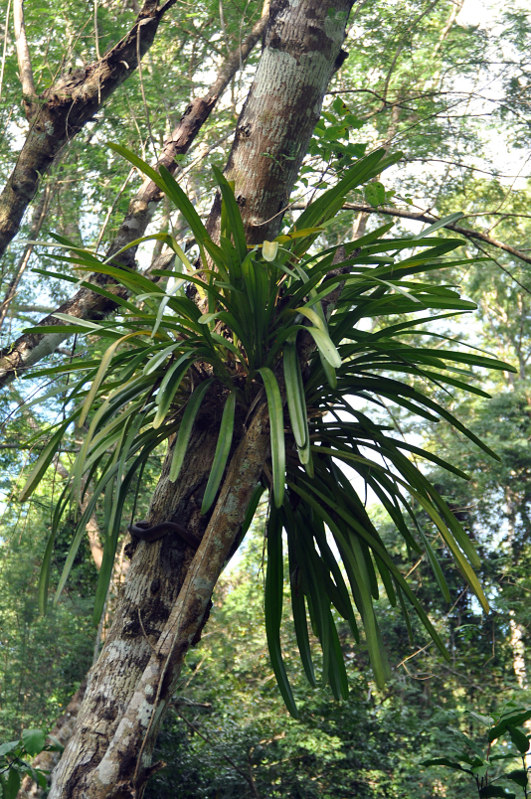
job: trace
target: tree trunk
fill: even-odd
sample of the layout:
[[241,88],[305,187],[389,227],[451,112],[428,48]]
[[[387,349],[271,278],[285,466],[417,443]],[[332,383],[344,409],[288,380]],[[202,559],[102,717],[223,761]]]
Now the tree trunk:
[[[256,387],[255,404],[237,409],[238,426],[231,455],[217,502],[208,516],[201,516],[199,511],[217,440],[225,389],[213,389],[195,425],[185,469],[175,485],[168,480],[170,452],[147,516],[150,524],[174,519],[201,543],[197,551],[177,535],[168,535],[153,543],[141,542],[134,552],[124,588],[123,597],[98,662],[90,673],[87,691],[74,734],[54,775],[49,799],[122,799],[142,796],[146,780],[152,772],[151,755],[162,716],[176,684],[188,648],[198,641],[208,611],[211,593],[238,537],[251,495],[269,457],[268,415],[265,400]],[[249,237],[253,242],[275,234],[319,112],[325,91],[338,62],[352,0],[278,0],[273,4],[260,64],[239,122],[227,172],[234,181]],[[210,225],[216,227],[215,212]]]

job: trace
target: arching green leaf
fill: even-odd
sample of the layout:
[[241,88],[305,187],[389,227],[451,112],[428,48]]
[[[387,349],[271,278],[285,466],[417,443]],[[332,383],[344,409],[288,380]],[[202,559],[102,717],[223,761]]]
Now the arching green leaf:
[[236,403],[236,394],[233,390],[227,397],[224,408],[213,462],[204,495],[201,509],[201,513],[206,513],[213,504],[223,476],[227,462],[232,442],[234,425],[234,418]]
[[285,446],[284,427],[283,404],[278,383],[274,374],[267,366],[258,370],[263,380],[266,392],[269,413],[271,449],[273,476],[273,492],[275,507],[280,508],[283,502],[285,478]]
[[170,481],[175,482],[180,472],[185,458],[193,426],[203,400],[208,390],[212,385],[214,379],[208,379],[202,383],[196,388],[186,404],[173,452],[169,476]]
[[267,527],[267,564],[265,588],[265,618],[266,634],[271,662],[278,686],[287,708],[293,717],[298,718],[298,712],[286,671],[281,652],[280,639],[280,627],[282,615],[283,597],[283,563],[282,530],[281,518],[275,508],[271,506]]

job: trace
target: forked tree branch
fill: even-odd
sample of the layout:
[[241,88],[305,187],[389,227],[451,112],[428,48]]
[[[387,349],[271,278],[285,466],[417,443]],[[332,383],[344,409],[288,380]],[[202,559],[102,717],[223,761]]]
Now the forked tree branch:
[[[145,0],[142,8],[129,32],[99,60],[70,74],[62,76],[38,98],[39,106],[37,111],[31,113],[31,126],[14,168],[0,196],[0,257],[19,229],[24,212],[36,193],[42,175],[46,173],[57,154],[66,142],[75,136],[94,115],[113,92],[138,67],[138,57],[142,57],[152,45],[162,16],[177,0],[168,0],[162,8],[158,8],[158,0]],[[22,1],[18,0],[19,20],[19,35],[17,41],[17,50],[20,67],[21,59],[24,68],[20,71],[24,90],[31,93],[32,81],[28,50],[24,46],[25,35],[21,18]]]

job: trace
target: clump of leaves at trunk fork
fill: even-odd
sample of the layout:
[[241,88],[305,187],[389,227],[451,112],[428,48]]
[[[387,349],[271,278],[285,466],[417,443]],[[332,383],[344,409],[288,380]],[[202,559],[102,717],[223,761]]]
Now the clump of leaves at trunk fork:
[[[436,335],[421,332],[425,323],[475,308],[452,288],[418,280],[417,275],[464,262],[447,257],[461,241],[433,237],[431,228],[420,237],[389,238],[389,224],[343,246],[340,264],[334,247],[309,252],[324,226],[340,210],[347,194],[398,160],[379,149],[356,162],[337,184],[311,203],[288,232],[261,246],[248,248],[240,212],[230,185],[216,169],[216,177],[222,197],[220,244],[214,243],[185,193],[166,170],[155,171],[128,150],[112,146],[158,185],[186,219],[199,250],[201,268],[195,269],[173,236],[163,232],[146,238],[161,240],[174,251],[178,267],[158,272],[158,278],[172,278],[173,289],[75,247],[59,259],[78,269],[109,275],[129,290],[130,300],[113,297],[121,308],[116,320],[94,323],[62,315],[58,331],[95,335],[110,342],[101,361],[89,357],[36,373],[44,376],[72,370],[80,375],[67,396],[68,417],[56,426],[28,478],[21,496],[28,497],[42,478],[70,425],[89,425],[69,480],[57,504],[42,571],[40,601],[44,607],[55,534],[70,500],[91,486],[57,589],[58,596],[68,576],[87,521],[102,493],[107,503],[109,524],[96,599],[96,616],[101,613],[114,558],[125,499],[141,476],[148,456],[164,440],[176,433],[170,478],[178,478],[196,418],[214,387],[224,403],[216,451],[202,506],[204,514],[212,507],[229,457],[237,405],[244,414],[263,390],[270,416],[271,466],[263,475],[272,498],[267,531],[266,627],[273,668],[289,711],[297,713],[281,655],[280,632],[284,578],[283,530],[287,539],[293,618],[302,662],[309,681],[315,683],[309,629],[319,639],[323,655],[322,675],[338,698],[346,695],[348,685],[334,615],[345,618],[357,640],[360,622],[378,685],[388,672],[373,603],[383,586],[391,604],[411,605],[439,647],[444,649],[435,629],[390,554],[343,468],[353,469],[374,492],[412,551],[425,551],[445,599],[450,595],[435,553],[415,519],[414,504],[428,514],[464,576],[486,609],[488,605],[473,570],[478,559],[463,529],[423,473],[407,457],[412,453],[460,475],[460,471],[434,454],[395,438],[372,420],[355,399],[393,403],[429,420],[444,419],[486,450],[485,446],[443,407],[410,383],[411,376],[484,395],[469,379],[472,367],[507,368],[503,363],[464,349],[442,349]],[[185,289],[193,284],[201,300],[201,310]],[[428,343],[416,345],[409,334],[415,332]],[[107,291],[95,283],[85,283],[98,293]],[[379,320],[369,331],[362,320]]]

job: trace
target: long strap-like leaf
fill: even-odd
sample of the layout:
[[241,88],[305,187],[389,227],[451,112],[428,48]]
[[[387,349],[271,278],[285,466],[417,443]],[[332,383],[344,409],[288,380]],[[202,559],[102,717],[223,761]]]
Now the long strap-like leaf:
[[277,380],[272,370],[266,366],[258,370],[262,378],[265,387],[269,413],[271,451],[273,475],[273,492],[275,507],[280,508],[283,502],[285,479],[285,444],[284,425],[283,404]]
[[280,515],[274,507],[270,507],[270,513],[267,529],[267,563],[265,593],[265,618],[266,634],[272,667],[282,696],[291,715],[297,718],[298,712],[286,671],[281,652],[280,637],[280,628],[282,616],[283,598],[283,564],[282,527]]
[[213,503],[220,485],[227,462],[233,437],[235,408],[236,404],[236,391],[231,391],[227,397],[225,404],[221,422],[220,429],[213,462],[204,495],[201,509],[201,513],[205,513],[209,510]]

